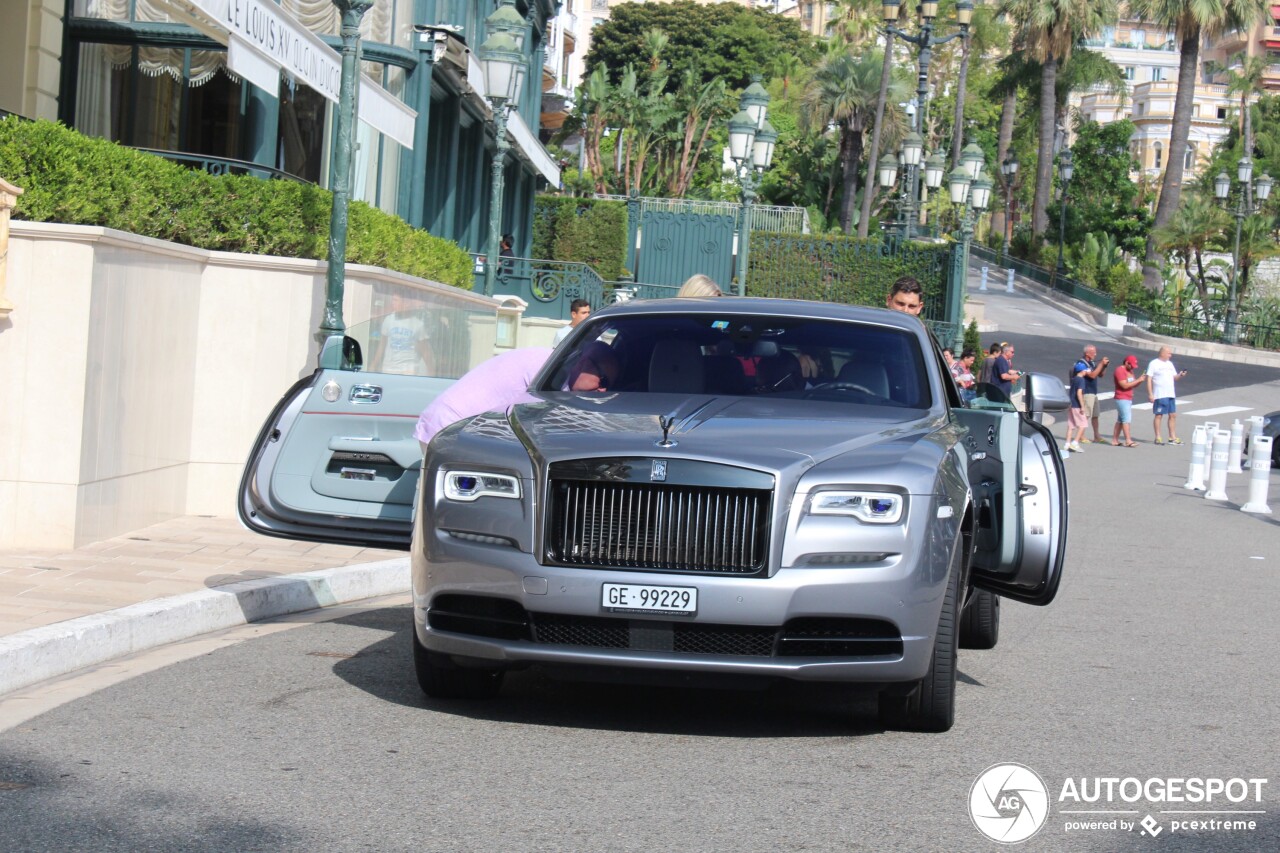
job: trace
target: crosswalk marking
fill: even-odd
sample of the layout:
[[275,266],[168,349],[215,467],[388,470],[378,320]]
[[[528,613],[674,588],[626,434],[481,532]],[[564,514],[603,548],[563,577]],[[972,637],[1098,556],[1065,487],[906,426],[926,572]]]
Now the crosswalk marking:
[[1234,406],[1224,406],[1220,407],[1186,412],[1187,415],[1201,417],[1208,417],[1246,411],[1250,411],[1252,407]]
[[[1133,410],[1149,410],[1153,408],[1152,403],[1148,402],[1133,405]],[[1180,406],[1192,405],[1195,401],[1178,399],[1176,403]],[[1191,412],[1186,412],[1186,414],[1195,414]],[[1185,412],[1178,412],[1178,414],[1182,414]]]

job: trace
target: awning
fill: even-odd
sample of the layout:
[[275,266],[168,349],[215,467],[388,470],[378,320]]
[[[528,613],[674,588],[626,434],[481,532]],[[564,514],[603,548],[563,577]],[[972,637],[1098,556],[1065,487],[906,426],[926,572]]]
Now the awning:
[[[228,47],[228,67],[274,97],[278,95],[280,71],[284,71],[334,103],[338,103],[341,73],[341,56],[273,0],[153,0],[179,19]],[[359,119],[407,148],[413,148],[416,112],[367,76],[360,75],[358,97]]]

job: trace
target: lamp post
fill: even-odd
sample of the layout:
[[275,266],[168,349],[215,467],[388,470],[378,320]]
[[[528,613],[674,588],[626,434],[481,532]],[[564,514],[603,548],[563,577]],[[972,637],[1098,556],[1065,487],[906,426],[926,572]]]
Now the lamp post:
[[[1238,337],[1236,303],[1240,262],[1240,244],[1243,220],[1256,212],[1262,206],[1251,202],[1246,191],[1252,178],[1253,162],[1247,155],[1237,163],[1237,178],[1242,187],[1235,213],[1236,224],[1234,240],[1232,273],[1229,282],[1228,304],[1225,322],[1225,336],[1228,342],[1234,343]],[[1267,201],[1274,181],[1264,174],[1253,183],[1254,197],[1258,203]],[[1230,179],[1225,171],[1215,177],[1214,188],[1215,197],[1225,203],[1230,193]]]
[[756,76],[740,98],[740,111],[729,120],[730,157],[734,161],[736,175],[741,187],[742,206],[737,269],[737,294],[744,297],[749,264],[751,229],[751,209],[762,174],[770,166],[778,134],[766,119],[770,97]]
[[956,320],[955,348],[963,348],[963,305],[970,247],[977,218],[988,208],[993,184],[984,173],[984,160],[980,147],[970,144],[962,156],[960,165],[948,175],[948,188],[953,204],[962,205],[963,209],[960,225],[960,250],[954,254],[953,280],[958,284],[952,288],[949,316]]
[[[342,308],[345,279],[345,267],[355,116],[357,74],[359,57],[360,20],[372,5],[372,0],[333,0],[341,16],[342,59],[335,145],[330,177],[332,200],[326,276],[326,296],[320,331],[322,338],[341,337],[345,331]],[[340,368],[342,346],[327,347],[321,344],[321,368]]]
[[[907,165],[909,155],[904,150],[897,154],[885,153],[878,162],[877,169],[879,183],[882,188],[890,189],[898,182],[899,168]],[[946,171],[946,159],[942,152],[936,152],[924,160],[924,172],[925,186],[929,189],[937,189],[941,186],[943,177]],[[909,221],[904,224],[904,234],[910,226]],[[922,152],[915,155],[917,164],[921,158]]]
[[1059,175],[1061,182],[1059,237],[1059,246],[1055,274],[1055,278],[1065,275],[1064,253],[1065,233],[1065,215],[1069,186],[1074,171],[1072,151],[1067,147],[1059,156]]
[[486,252],[485,277],[485,296],[493,296],[499,260],[505,161],[510,145],[507,139],[506,127],[509,111],[518,98],[527,68],[522,51],[527,25],[511,4],[503,4],[486,19],[486,30],[490,36],[479,46],[478,53],[484,69],[486,95],[492,109],[495,129],[495,149],[491,165],[491,185],[489,231]]
[[1004,203],[1005,211],[1003,241],[1001,257],[1001,264],[1008,255],[1010,250],[1011,220],[1011,206],[1012,186],[1019,164],[1015,157],[1011,153],[1001,165],[1001,173],[1004,179]]
[[912,133],[907,136],[908,142],[914,136],[921,146],[914,149],[916,156],[911,160],[911,151],[904,142],[903,151],[909,156],[905,163],[904,188],[905,194],[903,235],[907,240],[912,237],[918,217],[920,182],[919,156],[924,144],[919,135],[922,128],[923,114],[928,98],[928,74],[933,48],[959,37],[967,38],[974,5],[973,0],[959,0],[956,4],[956,18],[960,30],[947,36],[939,37],[932,35],[939,4],[936,0],[922,0],[919,5],[920,22],[918,34],[910,35],[894,25],[899,16],[901,0],[882,0],[882,12],[886,30],[916,48],[918,65],[916,108],[912,116]]

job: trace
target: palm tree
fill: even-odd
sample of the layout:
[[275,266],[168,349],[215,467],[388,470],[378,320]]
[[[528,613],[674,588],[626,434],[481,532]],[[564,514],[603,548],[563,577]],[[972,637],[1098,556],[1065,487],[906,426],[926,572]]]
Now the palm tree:
[[[1159,228],[1171,220],[1179,206],[1185,154],[1191,124],[1195,87],[1198,79],[1200,42],[1204,36],[1214,36],[1233,28],[1247,30],[1257,22],[1269,5],[1268,0],[1129,0],[1129,11],[1144,20],[1174,29],[1181,52],[1167,161],[1154,220],[1155,227]],[[1157,291],[1161,286],[1157,241],[1153,233],[1148,239],[1143,273],[1147,287]]]
[[993,7],[982,5],[974,9],[968,33],[962,39],[953,120],[950,158],[952,169],[959,165],[962,147],[964,143],[963,135],[965,100],[970,59],[975,51],[980,57],[988,54],[992,47],[1007,39],[1007,28],[996,20]]
[[886,32],[884,36],[885,43],[879,87],[877,96],[870,148],[867,159],[866,176],[857,231],[858,238],[866,238],[868,234],[871,208],[876,185],[875,176],[876,165],[879,155],[889,83],[892,77],[893,54],[892,50],[893,40],[893,33]]
[[[1261,91],[1267,65],[1263,56],[1249,56],[1242,51],[1233,55],[1224,63],[1206,62],[1206,70],[1215,75],[1224,75],[1227,80],[1227,93],[1240,95],[1239,130],[1243,144],[1243,151],[1246,156],[1254,157],[1254,137],[1252,123],[1252,109],[1250,101],[1253,94]],[[1246,203],[1252,204],[1252,185],[1245,185]]]
[[[1189,280],[1195,282],[1202,304],[1208,303],[1209,291],[1203,255],[1209,244],[1221,237],[1230,225],[1230,216],[1204,194],[1193,193],[1185,197],[1169,222],[1152,230],[1153,237],[1160,251],[1172,252],[1179,257]],[[1194,260],[1195,272],[1191,269]]]
[[1005,0],[999,10],[1014,22],[1028,56],[1041,64],[1040,81],[1040,104],[1037,169],[1032,215],[1032,231],[1037,236],[1042,235],[1048,226],[1047,210],[1052,182],[1058,68],[1070,55],[1076,41],[1101,31],[1103,27],[1116,21],[1116,0]]
[[816,70],[805,91],[800,114],[800,125],[805,130],[821,132],[830,125],[835,125],[839,136],[839,162],[841,170],[842,196],[839,220],[844,233],[849,234],[852,230],[863,149],[863,138],[869,122],[872,118],[880,85],[882,57],[878,53],[865,52],[856,56],[847,50],[829,53]]

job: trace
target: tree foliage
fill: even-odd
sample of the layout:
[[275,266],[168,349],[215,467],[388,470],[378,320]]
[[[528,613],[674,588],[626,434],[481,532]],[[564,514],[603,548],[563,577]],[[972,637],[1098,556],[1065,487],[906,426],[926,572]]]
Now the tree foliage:
[[795,55],[810,64],[818,54],[812,37],[802,30],[797,20],[730,2],[703,5],[687,0],[666,3],[627,3],[611,7],[609,19],[592,29],[592,44],[585,61],[589,73],[601,67],[612,82],[619,82],[626,67],[646,68],[652,56],[645,34],[658,29],[668,38],[661,55],[672,72],[668,81],[673,87],[690,70],[704,86],[719,77],[728,88],[742,88],[750,84],[751,75],[768,73],[779,54]]

